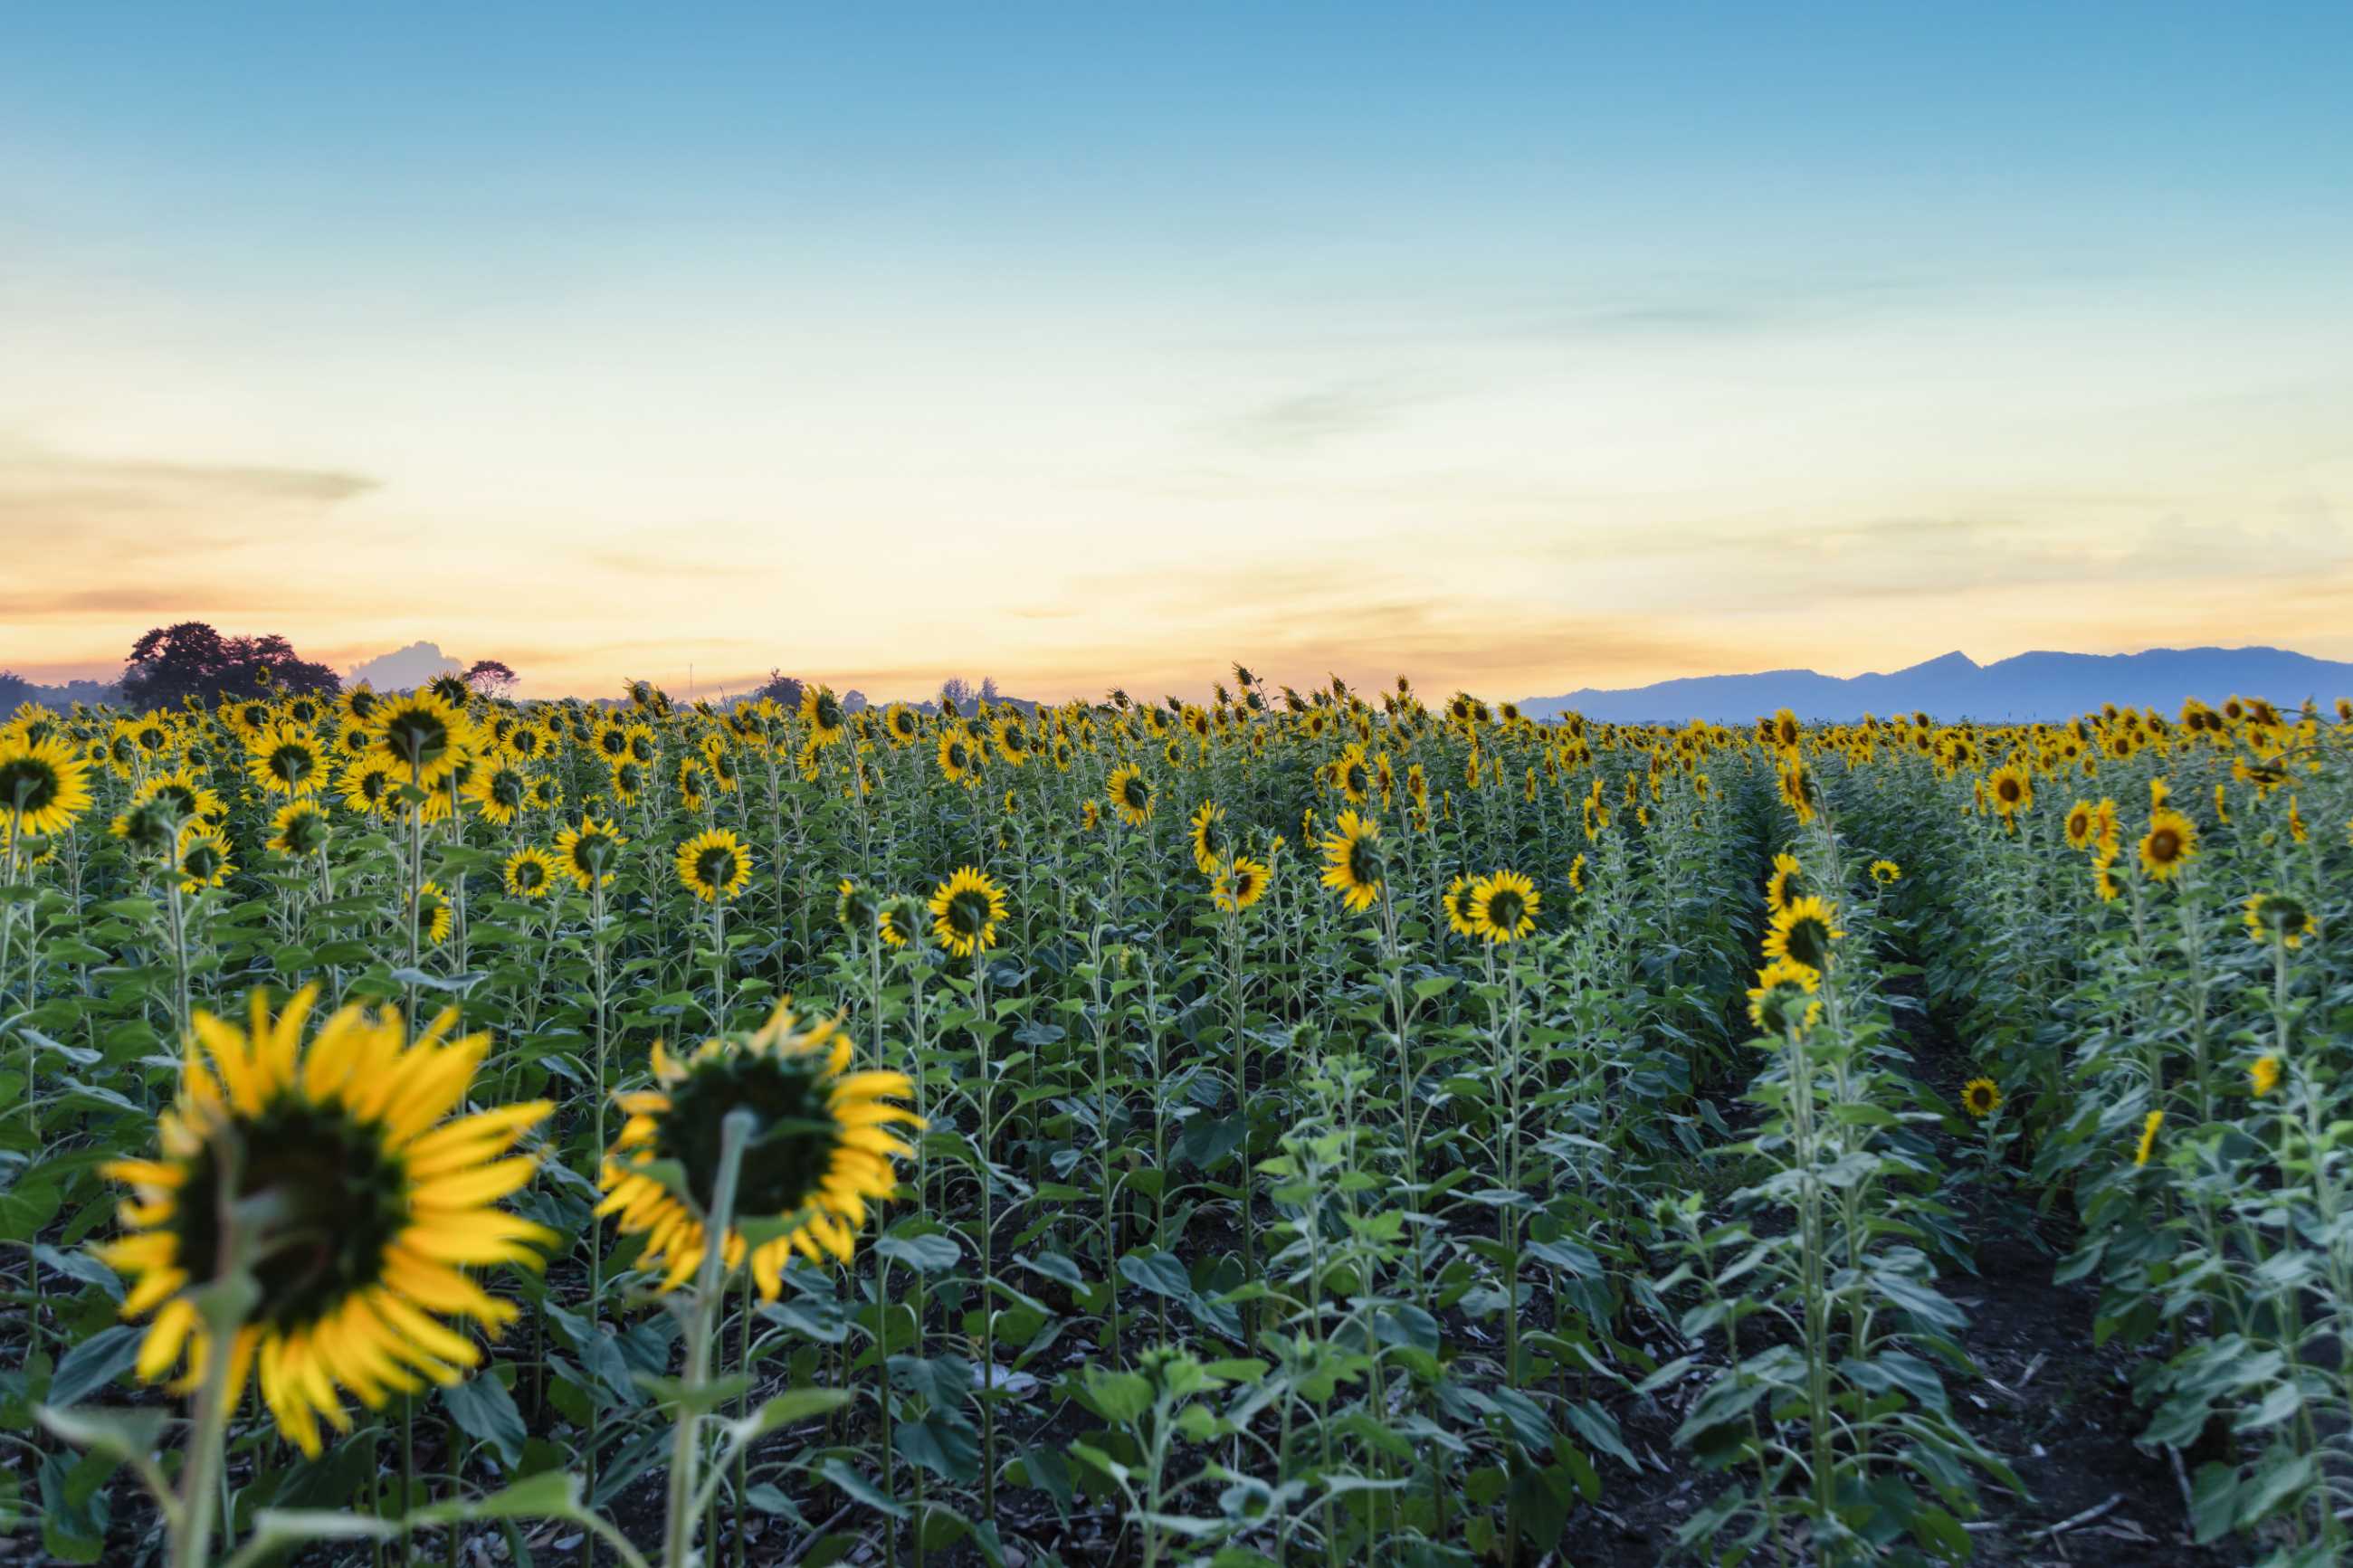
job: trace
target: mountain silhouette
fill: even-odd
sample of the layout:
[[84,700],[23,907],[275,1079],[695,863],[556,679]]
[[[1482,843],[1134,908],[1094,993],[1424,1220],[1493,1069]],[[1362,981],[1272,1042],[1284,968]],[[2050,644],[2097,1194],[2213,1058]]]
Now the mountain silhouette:
[[2187,697],[2218,704],[2231,695],[2261,696],[2289,709],[2315,698],[2326,708],[2338,696],[2353,696],[2353,665],[2266,647],[2150,649],[2142,653],[2104,656],[2036,650],[1981,666],[1957,651],[1894,672],[1836,679],[1806,668],[1682,679],[1633,689],[1586,689],[1521,702],[1524,713],[1543,720],[1571,710],[1605,722],[1684,721],[1741,723],[1787,706],[1803,719],[1836,721],[1923,710],[1942,720],[2060,721],[2113,703],[2174,712]]

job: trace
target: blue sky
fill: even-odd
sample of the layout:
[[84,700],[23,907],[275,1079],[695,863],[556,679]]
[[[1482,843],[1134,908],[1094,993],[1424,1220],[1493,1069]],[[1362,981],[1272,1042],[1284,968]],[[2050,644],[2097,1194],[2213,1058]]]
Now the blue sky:
[[420,637],[518,664],[541,689],[596,689],[624,673],[741,678],[777,663],[876,689],[922,689],[953,668],[1043,694],[1205,680],[1227,658],[1381,679],[1398,668],[1513,695],[1793,661],[1848,673],[1941,653],[2266,640],[2353,655],[2353,8],[1567,6],[391,8],[48,6],[16,19],[0,76],[0,536],[66,542],[0,603],[0,662],[57,673],[104,668],[145,625],[184,613],[290,636],[343,663]]

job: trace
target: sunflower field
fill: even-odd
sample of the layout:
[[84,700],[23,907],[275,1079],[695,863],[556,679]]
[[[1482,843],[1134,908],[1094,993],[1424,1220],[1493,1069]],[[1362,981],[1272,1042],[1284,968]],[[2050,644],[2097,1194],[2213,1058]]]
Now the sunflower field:
[[1193,1564],[2086,1562],[2342,1563],[2353,1549],[2353,709],[2244,700],[2009,727],[1930,718],[1624,728],[1333,682],[1303,695],[1236,668],[1213,700],[871,707],[678,704],[643,682],[615,702],[488,700],[452,679],[411,694],[243,692],[171,712],[20,710],[0,734],[0,1556],[118,1564]]

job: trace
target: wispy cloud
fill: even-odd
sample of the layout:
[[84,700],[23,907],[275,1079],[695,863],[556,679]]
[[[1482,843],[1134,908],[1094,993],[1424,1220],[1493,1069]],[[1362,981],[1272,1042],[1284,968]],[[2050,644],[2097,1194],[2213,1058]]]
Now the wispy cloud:
[[1434,388],[1412,388],[1396,382],[1361,381],[1326,385],[1271,399],[1229,418],[1211,421],[1209,430],[1218,437],[1262,454],[1293,453],[1392,425],[1403,411],[1435,396]]

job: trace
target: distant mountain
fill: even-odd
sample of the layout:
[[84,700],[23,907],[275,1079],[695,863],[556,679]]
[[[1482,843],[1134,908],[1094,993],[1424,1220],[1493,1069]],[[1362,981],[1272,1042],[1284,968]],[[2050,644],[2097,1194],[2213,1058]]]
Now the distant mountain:
[[44,685],[33,682],[0,668],[0,718],[4,718],[24,702],[32,702],[62,713],[76,700],[93,705],[117,700],[118,689],[114,684],[88,680],[76,680],[58,685]]
[[354,686],[364,680],[379,692],[414,690],[443,674],[462,673],[464,667],[458,659],[446,655],[436,643],[422,640],[397,650],[377,657],[355,667],[345,676],[345,686]]
[[1635,689],[1579,690],[1521,702],[1523,711],[1540,720],[1572,710],[1606,722],[1705,721],[1738,724],[1787,706],[1804,719],[1838,721],[1923,710],[1944,720],[2022,721],[2066,719],[2111,702],[2173,712],[2188,696],[2216,703],[2235,693],[2295,707],[2310,696],[2327,706],[2338,696],[2353,696],[2353,663],[2327,660],[2277,648],[2159,649],[2110,656],[2034,651],[1980,666],[1958,651],[1903,669],[1841,679],[1803,669],[1673,679]]

